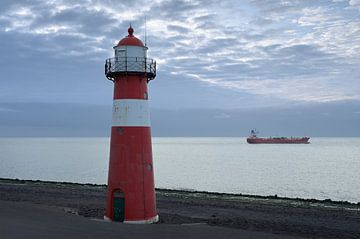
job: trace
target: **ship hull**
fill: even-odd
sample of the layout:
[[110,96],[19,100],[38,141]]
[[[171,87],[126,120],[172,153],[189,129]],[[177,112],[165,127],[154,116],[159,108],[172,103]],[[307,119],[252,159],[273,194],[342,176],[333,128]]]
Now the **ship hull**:
[[254,137],[250,137],[248,138],[247,139],[247,143],[252,144],[309,144],[309,137],[295,138],[262,138]]

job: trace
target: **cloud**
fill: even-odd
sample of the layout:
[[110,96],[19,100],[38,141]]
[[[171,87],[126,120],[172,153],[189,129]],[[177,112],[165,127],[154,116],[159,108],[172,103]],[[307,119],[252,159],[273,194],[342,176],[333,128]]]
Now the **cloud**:
[[17,112],[17,110],[12,109],[8,108],[0,107],[0,112]]
[[214,0],[200,1],[178,0],[174,1],[162,0],[147,2],[140,0],[125,2],[112,0],[104,1],[95,0],[73,1],[68,0],[50,1],[38,0],[34,1],[5,1],[0,8],[0,35],[4,45],[14,49],[11,58],[45,58],[47,62],[55,60],[77,62],[92,61],[102,68],[103,60],[112,55],[112,46],[125,34],[130,21],[135,28],[135,34],[144,40],[144,20],[146,15],[147,21],[149,55],[158,60],[158,75],[166,75],[180,82],[185,78],[189,82],[227,91],[240,95],[252,95],[258,97],[269,97],[287,101],[308,102],[320,102],[350,100],[359,100],[360,59],[360,25],[358,10],[359,0],[325,2],[303,1],[248,0],[219,2]]
[[349,4],[351,7],[357,9],[360,13],[360,1],[358,0],[350,0],[349,3]]
[[356,6],[360,5],[360,0],[350,0],[349,3],[350,6]]
[[219,119],[227,119],[231,117],[231,115],[223,112],[222,113],[215,115],[214,118]]

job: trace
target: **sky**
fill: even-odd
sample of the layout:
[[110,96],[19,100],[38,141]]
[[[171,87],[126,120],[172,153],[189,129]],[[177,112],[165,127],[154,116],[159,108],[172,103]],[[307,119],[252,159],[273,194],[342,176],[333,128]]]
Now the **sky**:
[[247,0],[204,1],[188,0],[123,1],[71,0],[31,0],[25,1],[1,0],[0,8],[0,136],[108,136],[110,128],[113,86],[104,76],[104,60],[113,56],[113,46],[126,35],[128,26],[132,24],[136,36],[144,41],[146,20],[148,55],[157,61],[157,78],[148,84],[153,136],[246,136],[253,127],[268,135],[351,136],[360,136],[360,0],[334,0],[320,1]]

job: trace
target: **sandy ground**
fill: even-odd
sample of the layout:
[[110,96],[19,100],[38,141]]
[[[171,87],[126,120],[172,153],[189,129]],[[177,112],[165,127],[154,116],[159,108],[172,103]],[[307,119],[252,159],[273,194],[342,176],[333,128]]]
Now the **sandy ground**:
[[[345,202],[333,202],[329,200],[320,201],[316,200],[288,199],[284,198],[251,196],[197,192],[189,192],[173,190],[157,190],[157,206],[160,218],[160,224],[166,225],[171,224],[189,224],[196,223],[232,229],[245,230],[249,232],[259,232],[274,235],[314,238],[360,238],[360,204],[353,204]],[[64,212],[85,217],[102,219],[104,214],[106,185],[93,185],[49,182],[0,179],[0,201],[11,203],[17,202],[34,204],[45,207],[49,206],[59,208]]]

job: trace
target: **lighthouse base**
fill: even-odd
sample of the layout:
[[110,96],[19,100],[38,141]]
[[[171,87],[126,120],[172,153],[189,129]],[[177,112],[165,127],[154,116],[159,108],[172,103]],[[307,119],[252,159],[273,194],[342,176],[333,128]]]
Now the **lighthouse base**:
[[124,223],[131,224],[150,224],[155,223],[159,221],[159,216],[157,215],[153,217],[145,220],[125,220]]
[[[124,220],[123,223],[130,224],[150,224],[155,223],[159,221],[159,216],[157,215],[153,217],[145,220]],[[104,215],[104,220],[107,221],[112,221],[109,217],[105,216]]]

